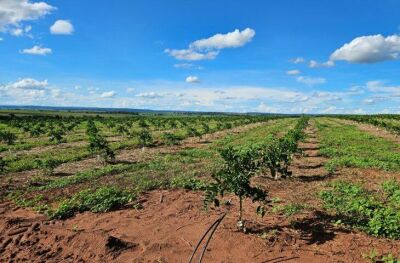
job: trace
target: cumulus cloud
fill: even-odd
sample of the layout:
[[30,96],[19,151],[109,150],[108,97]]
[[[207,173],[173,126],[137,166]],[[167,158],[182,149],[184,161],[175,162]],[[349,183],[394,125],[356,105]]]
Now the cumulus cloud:
[[303,57],[298,57],[290,59],[290,62],[294,64],[299,64],[305,62],[305,61]]
[[58,20],[50,27],[50,31],[52,34],[65,35],[70,35],[74,32],[74,28],[72,24],[69,20]]
[[295,79],[300,83],[302,83],[311,86],[319,84],[323,84],[326,83],[326,79],[324,78],[316,78],[303,76],[299,76]]
[[250,42],[255,35],[255,31],[251,28],[247,28],[241,31],[237,29],[231,32],[224,34],[219,33],[215,35],[208,38],[197,40],[189,44],[189,47],[186,49],[165,49],[164,52],[173,57],[179,60],[186,60],[190,61],[203,60],[210,60],[215,59],[218,55],[220,50],[227,48],[234,48],[241,47]]
[[366,88],[370,91],[376,93],[388,93],[392,95],[393,96],[400,96],[400,86],[391,86],[385,85],[385,82],[379,80],[375,80],[373,81],[368,81],[366,84]]
[[152,99],[165,97],[164,96],[164,94],[162,94],[154,92],[143,92],[145,93],[140,93],[135,96],[139,97]]
[[288,75],[298,75],[302,72],[299,70],[289,70],[285,73]]
[[200,79],[196,76],[189,76],[184,80],[188,83],[199,83],[200,81]]
[[264,102],[262,102],[257,106],[257,110],[258,112],[267,113],[275,113],[279,111],[277,108],[269,106],[269,105]]
[[198,61],[199,60],[212,60],[216,58],[219,53],[219,51],[211,51],[203,53],[204,52],[198,52],[194,50],[190,49],[179,49],[181,50],[173,49],[166,49],[163,51],[178,60]]
[[27,49],[23,49],[23,50],[19,52],[23,54],[36,55],[40,55],[44,56],[52,53],[52,49],[39,46],[36,45],[31,48]]
[[400,59],[400,35],[393,35],[385,37],[380,34],[376,35],[362,36],[354,39],[350,42],[345,44],[341,47],[333,52],[330,57],[330,60],[336,61],[339,60],[343,60],[352,63],[374,63],[389,60],[393,60]]
[[104,92],[99,96],[102,98],[112,98],[116,96],[116,92],[114,91],[106,91],[108,92]]
[[310,60],[309,63],[309,67],[312,68],[328,67],[332,67],[336,65],[335,64],[334,61],[330,60],[326,61],[327,62],[320,63],[315,60]]
[[23,78],[25,79],[21,79],[13,83],[11,83],[3,87],[3,88],[8,89],[23,89],[27,90],[30,89],[37,90],[41,90],[45,89],[48,85],[48,81],[47,80],[39,81],[35,79],[29,78]]
[[44,2],[33,2],[29,0],[1,0],[0,5],[0,32],[14,32],[14,34],[22,34],[25,29],[22,29],[22,23],[29,21],[35,20],[43,17],[48,14],[56,8]]
[[196,49],[203,50],[214,49],[235,48],[243,46],[247,43],[250,42],[255,35],[255,31],[251,28],[247,28],[241,31],[237,29],[231,32],[224,34],[220,33],[208,38],[204,39],[197,40],[191,43],[190,46],[191,49]]
[[8,98],[2,102],[6,104],[12,102],[15,104],[26,103],[31,103],[45,98],[48,93],[53,91],[49,87],[47,80],[40,81],[35,79],[29,78],[23,78],[25,79],[20,79],[14,82],[9,83],[5,85],[0,86],[0,90],[1,98]]

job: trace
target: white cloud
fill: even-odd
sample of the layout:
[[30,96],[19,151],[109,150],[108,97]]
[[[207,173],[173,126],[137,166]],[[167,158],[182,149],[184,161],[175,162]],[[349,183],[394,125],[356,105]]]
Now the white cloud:
[[132,93],[136,90],[133,88],[127,88],[126,91],[128,93]]
[[275,113],[279,111],[277,108],[269,106],[264,102],[262,102],[257,106],[257,110],[258,112],[267,113]]
[[47,80],[41,81],[36,80],[31,78],[23,78],[25,79],[20,79],[16,81],[2,86],[0,84],[0,94],[1,94],[0,98],[6,98],[6,100],[3,100],[2,103],[5,104],[12,102],[13,104],[17,104],[24,103],[29,104],[36,101],[41,100],[45,97],[49,90]]
[[375,80],[373,81],[368,81],[366,84],[367,89],[372,92],[379,93],[389,93],[393,96],[400,96],[400,86],[387,86],[383,81]]
[[104,92],[99,96],[102,98],[112,98],[116,96],[116,92],[114,91],[106,91],[108,92]]
[[302,83],[311,86],[319,84],[323,84],[326,83],[326,79],[324,78],[315,78],[303,76],[299,76],[295,79],[300,83]]
[[70,35],[74,32],[74,28],[72,24],[69,20],[58,20],[50,27],[50,31],[52,34],[65,35]]
[[389,60],[393,60],[400,59],[400,35],[393,35],[385,37],[380,34],[377,35],[363,36],[355,38],[349,43],[344,44],[343,46],[332,53],[329,59],[334,61],[338,60],[344,60],[353,63],[374,63]]
[[23,29],[21,28],[15,28],[10,30],[10,34],[14,36],[22,36],[23,34]]
[[188,45],[190,46],[186,49],[165,49],[164,52],[175,58],[179,60],[187,60],[191,61],[202,60],[211,60],[216,58],[219,53],[220,49],[242,47],[247,43],[251,41],[255,34],[254,30],[250,28],[247,28],[241,31],[237,29],[231,32],[224,34],[220,33],[205,39],[196,40]]
[[290,59],[290,62],[294,64],[299,64],[304,62],[305,61],[303,57],[296,57],[298,58],[294,58]]
[[152,99],[159,98],[165,97],[163,96],[165,95],[154,92],[143,92],[145,93],[140,93],[135,96],[139,97]]
[[187,60],[191,61],[204,60],[212,60],[216,58],[216,57],[219,53],[219,51],[211,51],[203,53],[201,53],[191,49],[183,49],[179,50],[173,49],[166,49],[163,51],[178,60]]
[[0,37],[0,42],[4,40],[4,39]]
[[0,32],[13,32],[18,34],[18,32],[23,33],[20,31],[14,31],[22,28],[22,23],[29,21],[35,20],[43,17],[48,14],[56,8],[44,2],[32,2],[29,0],[1,0],[0,5]]
[[59,98],[61,95],[61,90],[56,88],[52,89],[50,89],[50,93],[52,97],[57,98]]
[[48,80],[40,81],[30,78],[23,78],[25,79],[21,79],[13,83],[11,83],[5,86],[6,89],[25,89],[25,90],[29,89],[40,90],[45,89],[48,85]]
[[309,67],[312,68],[328,67],[332,67],[336,65],[335,64],[332,60],[325,61],[327,62],[320,63],[314,60],[310,60],[309,63]]
[[288,75],[297,75],[301,73],[301,71],[299,70],[289,70],[285,73]]
[[52,49],[48,48],[45,48],[36,45],[31,48],[27,49],[23,49],[20,53],[24,54],[35,55],[40,55],[44,56],[45,55],[50,54],[52,53]]
[[247,28],[241,31],[237,29],[231,32],[224,34],[220,33],[208,38],[204,39],[197,40],[191,43],[190,46],[191,49],[205,50],[214,49],[235,48],[243,46],[247,43],[250,42],[255,35],[255,31],[251,28]]
[[188,83],[199,83],[200,81],[200,79],[196,76],[189,76],[184,80]]

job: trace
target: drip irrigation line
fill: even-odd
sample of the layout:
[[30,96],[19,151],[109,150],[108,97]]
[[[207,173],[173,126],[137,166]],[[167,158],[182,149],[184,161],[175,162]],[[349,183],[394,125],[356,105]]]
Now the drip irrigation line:
[[214,233],[225,216],[227,214],[225,213],[218,221],[217,223],[211,231],[210,235],[207,240],[204,246],[199,259],[199,263],[201,263],[207,247]]
[[207,230],[200,239],[197,244],[188,262],[188,263],[192,263],[192,261],[199,247],[204,239],[210,231],[211,231],[210,235],[206,242],[205,246],[203,248],[200,259],[199,258],[199,263],[201,263],[202,259],[209,242],[211,239],[216,229],[225,216],[226,216],[227,212],[225,212],[222,216],[217,219]]

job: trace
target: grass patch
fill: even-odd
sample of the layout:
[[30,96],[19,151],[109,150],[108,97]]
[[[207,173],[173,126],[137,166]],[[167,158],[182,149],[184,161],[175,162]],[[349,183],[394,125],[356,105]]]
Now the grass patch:
[[321,137],[320,150],[321,154],[330,158],[326,165],[327,170],[332,172],[340,167],[376,168],[391,171],[396,171],[400,170],[400,147],[392,142],[385,139],[374,136],[360,130],[356,126],[335,124],[325,120],[324,121],[318,120],[317,125]]
[[384,182],[378,191],[369,191],[359,185],[343,181],[338,181],[330,184],[330,188],[319,193],[326,209],[335,213],[339,220],[345,224],[355,227],[371,235],[396,239],[400,239],[400,184],[396,181],[392,180]]
[[90,190],[84,190],[76,194],[69,199],[62,201],[55,210],[50,212],[50,217],[57,219],[64,219],[72,216],[78,212],[90,211],[96,213],[101,212],[105,212],[119,208],[134,200],[136,196],[124,190],[119,189],[115,187],[102,187],[94,191]]

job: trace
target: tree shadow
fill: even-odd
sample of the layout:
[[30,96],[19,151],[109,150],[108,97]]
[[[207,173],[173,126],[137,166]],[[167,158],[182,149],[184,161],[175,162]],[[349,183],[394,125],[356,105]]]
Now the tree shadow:
[[295,179],[299,180],[297,181],[306,182],[323,181],[331,178],[335,175],[331,173],[327,173],[329,174],[322,175],[318,175],[306,176],[307,175],[296,176]]
[[301,147],[299,148],[303,151],[315,150],[319,150],[320,148],[320,146],[316,146],[312,147]]
[[323,167],[325,165],[322,163],[316,163],[318,164],[314,164],[300,165],[302,164],[296,165],[297,168],[302,169],[315,169]]
[[116,160],[111,163],[113,164],[134,164],[138,162],[136,161],[121,160],[120,160]]
[[[334,239],[336,235],[335,231],[345,232],[348,233],[348,230],[339,229],[333,229],[331,222],[337,218],[329,215],[322,211],[316,211],[309,216],[305,218],[297,219],[289,223],[290,224],[286,223],[282,225],[278,224],[270,225],[265,225],[257,223],[249,224],[248,233],[260,235],[261,234],[270,232],[271,233],[276,233],[277,236],[292,236],[296,239],[300,239],[306,242],[307,245],[317,244],[318,245],[323,244]],[[289,230],[296,230],[294,232]]]
[[62,172],[55,172],[51,175],[54,177],[63,177],[70,176],[74,173]]

